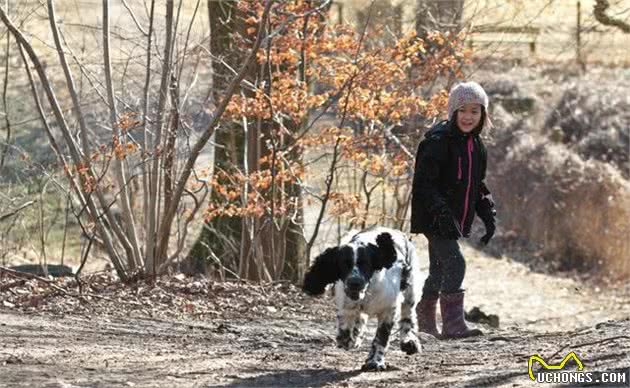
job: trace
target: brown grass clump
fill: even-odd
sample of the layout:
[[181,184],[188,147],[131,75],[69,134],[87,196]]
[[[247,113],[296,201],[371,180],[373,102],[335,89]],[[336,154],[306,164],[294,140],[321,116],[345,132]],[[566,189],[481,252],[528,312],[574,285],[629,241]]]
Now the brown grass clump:
[[630,254],[630,183],[622,177],[618,170],[608,164],[592,160],[584,160],[563,145],[550,143],[545,138],[535,137],[518,131],[502,160],[495,162],[499,170],[490,176],[491,184],[499,205],[502,227],[506,230],[510,230],[542,245],[544,255],[560,261],[565,268],[598,269],[618,277],[630,276],[630,264],[627,259]]
[[553,110],[548,114],[544,127],[553,140],[564,144],[571,150],[577,153],[585,159],[591,158],[613,164],[623,175],[626,179],[630,178],[629,158],[630,140],[630,101],[627,97],[627,86],[597,85],[592,81],[585,85],[575,85],[566,89]]

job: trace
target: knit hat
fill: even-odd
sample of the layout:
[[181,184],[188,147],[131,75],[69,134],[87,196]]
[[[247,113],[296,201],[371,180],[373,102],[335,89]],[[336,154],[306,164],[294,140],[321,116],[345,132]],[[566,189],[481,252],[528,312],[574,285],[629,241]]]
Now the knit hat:
[[456,84],[450,91],[448,101],[448,119],[451,120],[458,109],[467,104],[472,103],[480,104],[484,107],[486,114],[486,125],[490,125],[490,121],[488,117],[488,111],[489,99],[483,88],[477,83],[473,81]]

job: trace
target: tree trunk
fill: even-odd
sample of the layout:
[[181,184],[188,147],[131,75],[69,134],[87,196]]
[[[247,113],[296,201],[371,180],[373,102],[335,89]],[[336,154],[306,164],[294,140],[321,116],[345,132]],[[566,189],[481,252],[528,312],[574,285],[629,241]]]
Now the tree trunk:
[[[210,256],[209,248],[222,260],[224,265],[244,279],[255,281],[269,281],[286,276],[294,280],[299,278],[300,263],[304,261],[304,240],[301,227],[302,219],[301,199],[298,204],[297,224],[288,220],[289,215],[276,215],[273,209],[289,196],[300,196],[300,187],[296,184],[287,186],[286,182],[279,186],[274,183],[270,189],[262,193],[269,202],[275,204],[261,217],[231,217],[217,218],[207,223],[189,256],[188,271],[207,273],[206,257]],[[273,142],[275,149],[283,149],[285,140],[279,133],[279,125],[272,114],[270,119],[248,119],[216,131],[216,143],[224,147],[215,149],[215,171],[238,169],[248,176],[261,169],[260,158],[273,156],[273,151],[263,145]],[[238,52],[236,38],[246,36],[244,18],[235,16],[236,6],[233,2],[218,2],[210,0],[208,6],[210,17],[212,54],[217,57],[223,57],[233,69],[243,59],[238,57],[226,58],[227,53]],[[254,63],[247,73],[248,82],[255,85],[266,85],[265,92],[269,97],[273,87],[271,73],[276,70],[283,70],[268,65]],[[228,70],[220,64],[213,71],[214,95],[221,94],[226,85],[222,82]],[[300,124],[286,121],[284,127],[296,131],[301,128]],[[242,199],[245,204],[251,188],[244,186]],[[254,93],[248,89],[243,89],[242,94],[253,99]],[[262,50],[269,54],[272,47],[263,45]],[[273,44],[268,40],[267,45]]]
[[[219,217],[206,223],[188,256],[187,263],[183,265],[184,272],[207,274],[210,254],[210,250],[221,260],[224,266],[237,272],[240,252],[239,248],[241,241],[241,219],[237,217]],[[238,54],[239,50],[235,49],[236,45],[232,34],[236,32],[240,20],[236,15],[238,11],[236,2],[229,0],[220,1],[208,0],[207,4],[210,30],[210,50],[214,57],[221,58],[233,69],[237,68],[242,56]],[[244,139],[242,128],[235,125],[217,127],[215,135],[215,142],[221,146],[215,148],[214,161],[214,172],[222,171],[229,171],[235,168],[243,169]],[[215,62],[212,67],[212,89],[210,97],[212,103],[219,101],[224,93],[232,74],[224,64]],[[213,193],[209,196],[212,200]]]

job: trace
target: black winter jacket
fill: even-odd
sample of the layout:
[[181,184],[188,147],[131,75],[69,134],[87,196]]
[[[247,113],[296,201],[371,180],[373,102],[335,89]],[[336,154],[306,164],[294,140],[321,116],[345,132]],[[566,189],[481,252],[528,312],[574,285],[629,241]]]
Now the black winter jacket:
[[412,194],[411,233],[419,233],[439,235],[439,230],[435,218],[444,207],[448,208],[457,221],[464,238],[469,236],[477,205],[482,197],[490,194],[484,182],[487,157],[486,150],[480,137],[481,130],[477,129],[469,134],[465,134],[449,121],[442,121],[429,130],[418,146],[413,183]]

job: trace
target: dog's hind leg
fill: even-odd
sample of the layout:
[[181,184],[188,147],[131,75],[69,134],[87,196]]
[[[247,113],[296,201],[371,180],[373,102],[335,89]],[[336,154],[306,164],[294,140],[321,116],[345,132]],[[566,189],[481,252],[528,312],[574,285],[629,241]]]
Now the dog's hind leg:
[[417,319],[415,307],[417,303],[415,290],[410,286],[403,291],[403,298],[399,323],[400,329],[400,349],[409,355],[417,353],[421,350],[421,345],[417,336]]
[[400,342],[401,350],[410,355],[421,351],[421,345],[417,335],[418,326],[417,317],[416,306],[420,299],[422,291],[421,287],[424,282],[418,266],[420,262],[413,244],[408,239],[407,244],[408,256],[405,265],[402,270],[401,275],[400,290],[403,296],[400,319],[399,323],[400,327]]
[[378,326],[375,337],[374,337],[369,355],[365,363],[362,367],[362,370],[367,371],[381,371],[386,369],[385,358],[385,353],[388,347],[391,333],[397,313],[396,308],[393,308],[378,317]]

